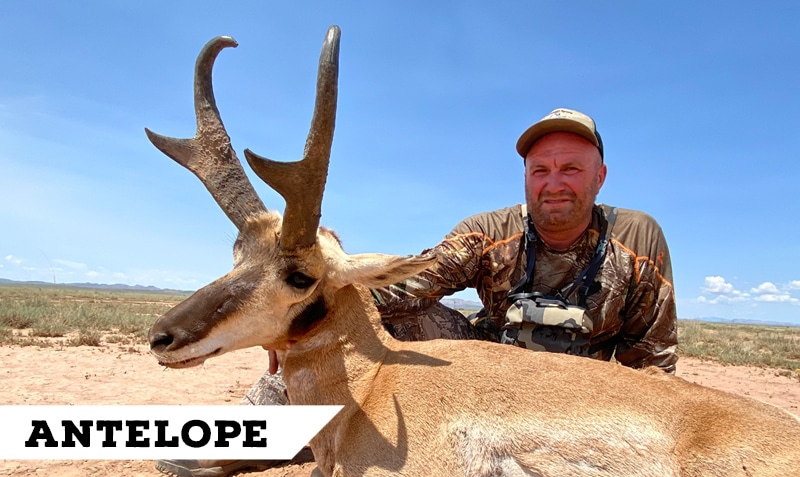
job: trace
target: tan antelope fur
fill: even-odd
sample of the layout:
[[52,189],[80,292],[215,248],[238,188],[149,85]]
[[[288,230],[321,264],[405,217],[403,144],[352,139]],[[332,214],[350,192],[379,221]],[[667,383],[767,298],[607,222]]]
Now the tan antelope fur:
[[539,352],[489,342],[461,341],[396,342],[384,329],[368,288],[388,285],[423,270],[436,259],[432,256],[347,255],[332,232],[318,226],[333,134],[337,98],[339,31],[334,25],[327,33],[320,59],[316,103],[303,160],[290,163],[275,162],[244,151],[252,170],[286,199],[286,215],[266,209],[246,177],[219,116],[210,80],[214,59],[223,48],[237,45],[231,37],[211,39],[198,56],[195,75],[196,136],[191,139],[170,139],[147,131],[149,138],[163,152],[197,175],[238,229],[232,271],[203,288],[162,316],[148,332],[152,352],[165,367],[198,366],[210,357],[249,346],[262,346],[280,360],[291,404],[342,404],[345,408],[310,442],[319,468],[325,476],[714,476],[800,476],[800,421],[778,408],[692,384],[656,370],[637,370],[585,358]]

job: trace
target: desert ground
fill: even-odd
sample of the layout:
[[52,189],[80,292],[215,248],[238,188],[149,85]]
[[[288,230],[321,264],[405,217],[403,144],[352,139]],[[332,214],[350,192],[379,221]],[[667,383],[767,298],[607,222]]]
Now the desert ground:
[[[108,344],[98,347],[62,347],[10,346],[0,347],[0,404],[195,404],[238,405],[241,398],[267,367],[267,353],[260,349],[243,350],[210,360],[201,367],[179,370],[170,370],[160,367],[144,345]],[[683,357],[678,364],[678,375],[690,381],[772,403],[800,416],[800,383],[797,379],[779,375],[776,370],[722,365]],[[156,477],[161,475],[150,461],[88,461],[0,461],[0,476],[21,476],[34,475],[44,477],[115,476]],[[310,462],[293,462],[281,467],[241,475],[264,477],[307,477],[315,466]]]

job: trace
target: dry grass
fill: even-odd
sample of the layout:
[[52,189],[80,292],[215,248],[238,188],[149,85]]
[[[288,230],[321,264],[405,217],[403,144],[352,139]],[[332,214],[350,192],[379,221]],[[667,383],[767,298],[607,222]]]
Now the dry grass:
[[[138,344],[144,344],[147,330],[158,317],[188,296],[151,292],[110,291],[69,287],[45,286],[0,285],[0,345],[41,346],[97,346],[112,344],[134,347]],[[679,355],[712,360],[726,364],[766,367],[782,369],[788,375],[798,376],[800,372],[800,327],[786,327],[724,324],[679,320]],[[459,310],[466,314],[475,311]]]
[[796,376],[800,373],[800,327],[723,324],[681,320],[679,324],[679,355],[715,360],[725,364],[755,366],[786,369]]
[[69,346],[98,346],[105,342],[128,343],[144,343],[147,330],[157,318],[187,296],[152,292],[115,291],[55,286],[0,285],[0,344],[32,345],[46,346],[55,342]]

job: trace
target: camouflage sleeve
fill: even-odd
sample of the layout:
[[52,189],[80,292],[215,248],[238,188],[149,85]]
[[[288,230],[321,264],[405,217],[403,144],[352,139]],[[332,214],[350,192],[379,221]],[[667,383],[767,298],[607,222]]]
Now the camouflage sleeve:
[[653,221],[654,227],[646,240],[648,244],[645,254],[638,254],[635,275],[632,279],[622,318],[624,322],[614,358],[622,364],[636,368],[656,366],[669,373],[674,373],[677,360],[677,317],[670,259],[666,241],[659,226]]
[[375,301],[382,316],[388,318],[426,309],[443,297],[469,287],[475,287],[482,254],[488,240],[478,224],[472,217],[460,223],[437,245],[432,249],[438,259],[433,266],[417,275],[390,286],[372,290]]

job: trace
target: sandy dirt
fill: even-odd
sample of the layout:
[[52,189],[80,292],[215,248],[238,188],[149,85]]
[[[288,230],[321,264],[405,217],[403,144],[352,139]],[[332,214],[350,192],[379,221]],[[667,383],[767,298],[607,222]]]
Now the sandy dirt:
[[[267,353],[260,349],[247,349],[210,360],[202,367],[183,370],[168,370],[161,368],[142,345],[137,346],[109,344],[102,347],[0,347],[0,404],[200,404],[235,405],[267,367]],[[800,381],[776,374],[776,370],[727,366],[690,359],[680,359],[677,374],[690,381],[772,403],[800,416]],[[0,476],[20,476],[33,475],[45,477],[114,476],[161,476],[151,461],[0,461]],[[314,467],[312,462],[295,462],[278,468],[239,475],[269,477],[307,477]]]

